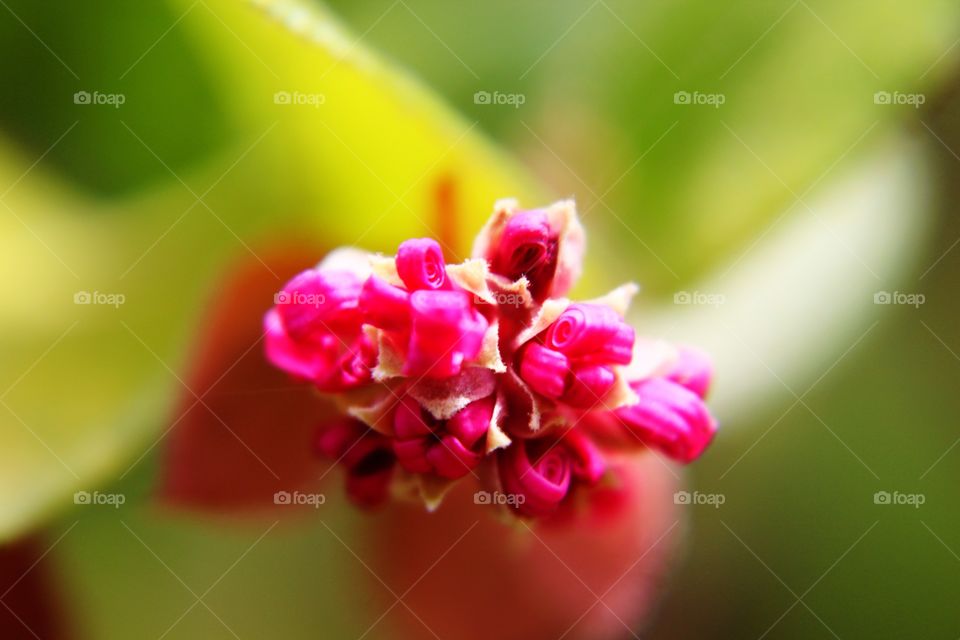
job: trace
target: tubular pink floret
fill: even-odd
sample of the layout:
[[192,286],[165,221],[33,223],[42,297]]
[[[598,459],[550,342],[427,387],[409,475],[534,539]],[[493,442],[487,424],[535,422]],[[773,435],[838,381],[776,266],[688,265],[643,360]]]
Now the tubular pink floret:
[[632,387],[640,400],[636,404],[618,409],[615,413],[626,428],[646,445],[660,450],[668,456],[681,462],[689,463],[699,457],[712,440],[717,430],[717,425],[700,396],[680,384],[664,378],[653,378],[634,383]]
[[556,399],[563,395],[566,389],[567,379],[570,370],[568,358],[562,353],[548,348],[538,343],[530,342],[524,348],[520,357],[520,377],[535,391],[548,398]]
[[499,246],[493,261],[492,270],[513,280],[524,276],[529,280],[531,292],[535,299],[540,299],[547,293],[556,269],[559,235],[551,229],[546,212],[539,210],[519,212],[508,221],[502,233]]
[[571,455],[565,447],[546,438],[537,440],[518,440],[499,455],[499,475],[504,492],[514,498],[513,503],[520,513],[531,516],[543,516],[554,512],[569,492],[571,481]]
[[365,322],[371,325],[386,331],[406,331],[410,324],[410,307],[409,294],[401,288],[391,285],[375,276],[370,276],[364,284],[360,296],[360,306],[363,312]]
[[482,441],[488,430],[494,406],[493,396],[472,402],[447,421],[433,420],[413,397],[405,396],[398,405],[394,418],[394,433],[393,450],[401,466],[411,473],[433,473],[441,477],[452,479],[460,478],[470,472],[482,459]]
[[348,497],[356,504],[366,507],[373,507],[382,503],[387,498],[395,464],[395,458],[390,448],[388,439],[382,435],[371,430],[362,423],[352,418],[342,418],[322,427],[318,433],[315,442],[315,447],[320,454],[333,460],[346,469],[346,488]]
[[685,346],[679,348],[679,356],[677,361],[669,372],[667,378],[682,385],[702,398],[704,398],[709,390],[713,375],[713,367],[710,358],[700,350]]
[[294,277],[275,298],[276,305],[265,315],[264,322],[266,356],[275,366],[297,377],[310,380],[323,391],[340,391],[367,383],[370,378],[369,367],[376,356],[361,332],[362,315],[359,309],[359,299],[362,282],[358,276],[348,271],[310,269]]
[[574,369],[570,378],[570,384],[568,389],[561,399],[565,403],[578,408],[591,408],[602,401],[615,383],[615,374],[609,367],[598,365],[588,365]]
[[633,329],[611,308],[602,305],[587,303],[577,303],[569,306],[547,330],[545,342],[548,347],[562,352],[572,359],[582,358],[592,362],[614,364],[629,364],[632,358],[632,350],[635,337]]
[[408,290],[413,291],[424,289],[429,290],[443,289],[447,283],[445,268],[445,263],[440,245],[435,240],[427,238],[407,240],[399,246],[396,258],[396,266],[398,274]]
[[411,294],[410,298],[412,314],[411,331],[404,374],[411,377],[424,376],[434,378],[450,377],[459,374],[463,365],[478,355],[488,323],[471,304],[470,296],[462,291],[431,291],[421,290]]
[[590,484],[597,483],[606,471],[607,465],[599,449],[586,434],[575,428],[565,433],[562,440],[562,445],[568,449],[572,457],[572,472],[576,478]]

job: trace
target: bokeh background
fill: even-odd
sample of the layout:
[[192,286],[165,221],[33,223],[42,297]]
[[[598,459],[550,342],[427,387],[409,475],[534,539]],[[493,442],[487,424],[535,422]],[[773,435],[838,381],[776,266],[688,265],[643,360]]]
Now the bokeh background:
[[[709,453],[688,471],[689,491],[714,503],[688,505],[684,550],[645,638],[955,638],[960,636],[959,395],[960,366],[958,178],[960,174],[960,6],[946,1],[623,2],[615,0],[448,3],[426,0],[376,0],[320,4],[102,0],[59,4],[0,0],[0,297],[0,512],[3,637],[134,638],[358,637],[378,614],[373,600],[351,590],[364,570],[331,533],[350,541],[365,519],[334,500],[322,516],[289,526],[201,512],[231,502],[229,473],[263,475],[255,459],[231,465],[231,453],[170,454],[193,443],[170,430],[192,381],[222,370],[205,363],[228,330],[212,328],[259,303],[223,308],[218,302],[237,268],[274,274],[278,250],[292,264],[311,250],[349,243],[389,252],[407,235],[439,230],[462,252],[497,197],[576,197],[593,248],[583,292],[635,279],[644,287],[635,321],[640,331],[706,346],[717,355],[716,407],[724,429]],[[436,229],[431,213],[451,183],[463,213],[453,228]],[[124,495],[121,508],[74,505],[75,490]],[[124,297],[121,304],[76,304],[82,292]],[[158,485],[188,508],[157,506]],[[261,420],[277,432],[284,414]]]

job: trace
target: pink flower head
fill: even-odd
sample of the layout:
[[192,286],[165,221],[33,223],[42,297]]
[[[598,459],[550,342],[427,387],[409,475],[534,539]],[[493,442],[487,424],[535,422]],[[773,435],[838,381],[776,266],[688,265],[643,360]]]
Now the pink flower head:
[[358,303],[363,281],[351,271],[311,269],[301,273],[288,282],[275,297],[275,306],[267,314],[264,321],[267,358],[276,366],[297,377],[312,381],[320,389],[326,391],[342,391],[369,382],[371,365],[375,363],[375,352],[369,339],[361,332],[362,316]]
[[395,415],[393,448],[400,466],[411,473],[433,473],[444,478],[455,479],[470,473],[480,462],[485,452],[485,439],[490,423],[494,407],[494,399],[490,397],[472,402],[447,420],[441,421],[434,418],[412,397],[408,395],[400,402]]
[[572,430],[559,437],[555,437],[518,441],[499,455],[499,476],[504,492],[511,498],[509,502],[521,514],[531,516],[543,516],[554,512],[567,497],[576,484],[593,485],[601,478],[606,469],[606,465],[599,451],[585,435],[576,430]]
[[324,430],[317,448],[346,467],[348,494],[368,506],[386,498],[392,482],[435,505],[450,483],[471,475],[485,484],[498,477],[501,489],[523,499],[508,503],[520,514],[534,516],[556,512],[575,488],[592,486],[605,473],[607,452],[651,447],[686,463],[701,455],[717,428],[703,400],[713,374],[707,358],[695,350],[664,348],[664,357],[647,364],[633,329],[623,318],[636,287],[628,284],[592,302],[571,302],[563,297],[579,274],[585,238],[571,201],[523,211],[513,201],[501,201],[475,242],[473,258],[455,266],[446,264],[440,245],[427,237],[401,242],[395,257],[363,255],[368,268],[322,267],[305,271],[286,285],[266,317],[267,355],[276,366],[315,383],[320,390],[336,394],[351,417]]

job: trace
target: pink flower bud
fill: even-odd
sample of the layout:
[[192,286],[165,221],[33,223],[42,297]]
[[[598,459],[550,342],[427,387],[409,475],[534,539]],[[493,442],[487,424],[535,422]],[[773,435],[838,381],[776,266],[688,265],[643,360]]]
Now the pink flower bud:
[[407,240],[399,246],[396,258],[396,266],[398,274],[408,290],[413,291],[424,289],[433,290],[444,288],[447,282],[445,268],[445,263],[440,245],[433,239],[423,238]]
[[266,356],[276,366],[295,376],[313,381],[322,391],[340,391],[367,383],[370,378],[369,370],[375,358],[372,346],[361,332],[362,316],[359,307],[361,284],[360,278],[351,272],[334,270],[326,271],[312,269],[303,272],[291,280],[275,298],[276,305],[264,317]]
[[615,383],[615,374],[609,367],[598,365],[589,365],[575,368],[572,374],[569,388],[563,396],[562,401],[574,407],[587,409],[593,407],[602,401]]
[[464,291],[434,291],[420,290],[411,294],[412,326],[404,374],[413,377],[424,376],[434,378],[450,377],[459,374],[463,364],[475,358],[479,352],[488,323],[471,304],[470,296]]
[[709,389],[713,374],[712,364],[708,356],[701,351],[690,347],[680,347],[678,359],[668,374],[667,378],[682,385],[702,398],[706,396]]
[[596,484],[607,470],[607,464],[599,449],[583,431],[574,428],[564,434],[561,444],[571,453],[572,461],[572,472],[576,478],[588,484]]
[[717,430],[717,425],[700,396],[678,383],[664,378],[651,378],[632,385],[639,398],[636,404],[616,410],[615,414],[626,428],[646,445],[660,450],[670,457],[682,462],[689,463],[699,457],[712,440]]
[[563,353],[547,348],[540,344],[531,342],[524,347],[520,357],[520,376],[535,392],[552,399],[556,399],[563,395],[566,388],[567,377],[570,370],[568,359]]
[[364,284],[360,297],[360,306],[363,312],[365,322],[373,326],[386,331],[405,331],[409,328],[410,320],[410,309],[409,294],[401,288],[389,284],[375,276],[370,276]]
[[531,293],[536,300],[542,300],[548,293],[556,269],[559,234],[551,229],[546,211],[538,210],[519,212],[510,219],[503,230],[497,251],[492,262],[492,270],[513,280],[524,276],[529,280]]
[[484,439],[489,427],[494,405],[494,396],[472,402],[448,420],[440,421],[435,419],[411,396],[405,396],[398,405],[394,418],[394,431],[393,450],[400,465],[410,473],[434,473],[443,478],[454,479],[464,476],[479,464],[483,453]]
[[548,347],[562,352],[572,359],[578,359],[601,364],[629,364],[632,358],[632,351],[635,337],[634,330],[611,308],[602,305],[586,303],[571,304],[547,330],[545,343]]
[[534,440],[518,440],[499,455],[499,474],[504,491],[514,498],[515,508],[522,514],[532,516],[543,516],[554,512],[567,495],[570,488],[572,459],[568,450],[551,439],[538,439]]
[[343,418],[323,427],[318,433],[314,446],[320,454],[332,459],[346,469],[346,489],[348,497],[355,503],[364,507],[373,507],[383,503],[388,496],[390,483],[392,479],[395,457],[390,448],[389,440],[382,435],[371,430],[363,424],[351,418]]

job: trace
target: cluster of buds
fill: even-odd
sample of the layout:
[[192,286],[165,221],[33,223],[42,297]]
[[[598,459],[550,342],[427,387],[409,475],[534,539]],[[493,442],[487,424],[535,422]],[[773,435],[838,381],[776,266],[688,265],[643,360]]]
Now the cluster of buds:
[[471,475],[487,489],[512,495],[508,507],[525,516],[546,516],[573,502],[577,491],[603,481],[611,455],[649,447],[685,464],[697,458],[711,441],[717,427],[704,402],[712,374],[708,360],[699,351],[637,338],[624,316],[637,287],[629,283],[593,301],[573,302],[564,297],[580,273],[585,238],[572,201],[563,201],[542,209],[521,211],[513,200],[501,201],[475,241],[472,258],[458,264],[446,264],[441,246],[431,238],[404,241],[393,258],[343,248],[287,283],[264,318],[267,358],[277,367],[331,395],[343,409],[343,419],[319,427],[316,450],[346,468],[348,495],[357,503],[372,507],[395,495],[418,495],[433,509],[452,483]]

